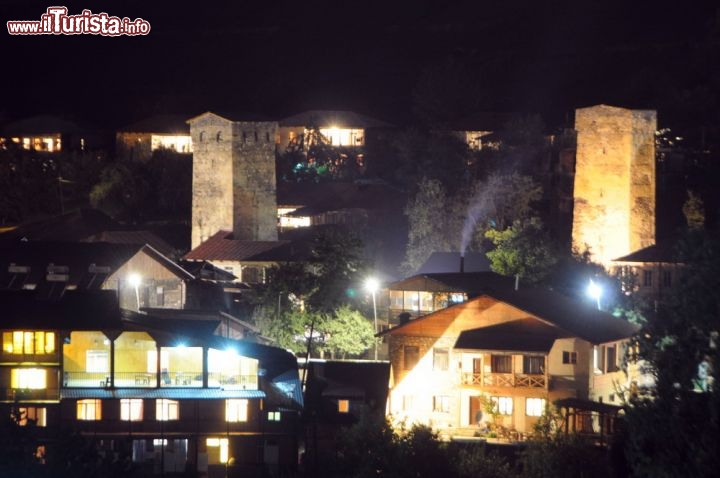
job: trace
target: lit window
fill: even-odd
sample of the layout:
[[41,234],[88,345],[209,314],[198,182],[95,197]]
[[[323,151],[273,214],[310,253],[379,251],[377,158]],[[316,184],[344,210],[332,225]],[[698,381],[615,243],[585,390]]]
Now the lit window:
[[490,398],[493,405],[493,409],[495,413],[502,415],[512,415],[513,411],[513,397],[502,397],[492,396]]
[[85,399],[77,401],[77,420],[101,420],[102,416],[101,411],[101,400],[97,399]]
[[21,368],[19,369],[12,369],[11,374],[11,388],[16,389],[46,389],[46,369],[30,368]]
[[156,399],[156,420],[160,421],[179,420],[179,402],[175,400],[161,399]]
[[26,426],[30,422],[34,422],[35,426],[46,427],[46,408],[42,407],[19,407],[17,410],[17,414],[13,416],[13,418],[19,426]]
[[563,364],[576,364],[577,362],[577,352],[571,351],[563,351]]
[[438,371],[447,371],[449,367],[449,352],[447,348],[433,348],[433,370]]
[[349,413],[350,403],[349,405],[349,400],[345,399],[341,399],[339,400],[338,401],[338,412],[341,413]]
[[167,439],[153,439],[153,446],[167,446]]
[[226,421],[231,422],[246,422],[248,418],[248,400],[244,399],[227,399],[226,402]]
[[416,346],[404,346],[404,369],[409,370],[413,369],[418,362],[419,358],[419,348]]
[[143,399],[120,399],[120,416],[121,420],[126,421],[142,421],[143,417]]
[[539,417],[544,413],[546,402],[546,400],[542,398],[526,398],[526,416],[532,416]]
[[269,412],[268,413],[268,421],[280,421],[281,419],[281,412],[277,411],[271,411]]
[[614,372],[618,371],[619,369],[617,362],[617,347],[613,345],[614,346],[608,346],[605,348],[606,366],[605,370],[607,373]]
[[[208,460],[209,464],[227,463],[229,455],[228,450],[228,438],[206,438],[206,445],[208,448]],[[213,450],[217,447],[217,451]]]
[[450,396],[433,396],[433,411],[435,412],[450,413]]
[[403,398],[403,410],[406,411],[410,411],[413,409],[414,403],[414,396],[410,395],[404,395]]
[[13,354],[47,354],[54,353],[55,349],[55,332],[11,331],[13,332],[3,332],[3,352]]

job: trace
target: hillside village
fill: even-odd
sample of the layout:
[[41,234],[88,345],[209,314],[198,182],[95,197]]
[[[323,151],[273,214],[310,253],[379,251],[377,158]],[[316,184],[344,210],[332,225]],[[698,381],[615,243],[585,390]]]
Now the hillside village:
[[[148,117],[110,134],[83,129],[58,118],[38,117],[3,124],[0,145],[3,160],[32,162],[49,171],[35,203],[13,217],[13,206],[26,199],[8,196],[0,230],[0,299],[3,361],[0,365],[0,408],[17,428],[33,426],[33,438],[19,445],[34,465],[48,463],[68,432],[105,462],[126,461],[146,476],[189,473],[193,476],[289,476],[320,469],[344,431],[368,410],[400,426],[427,425],[440,439],[513,445],[530,441],[552,409],[558,414],[557,432],[582,436],[601,449],[609,448],[630,402],[657,387],[656,378],[637,357],[637,334],[681,281],[687,266],[676,254],[679,230],[692,224],[694,158],[667,145],[655,111],[598,105],[576,109],[573,124],[549,131],[531,115],[480,114],[466,124],[420,133],[354,112],[313,110],[279,120],[209,111],[197,115]],[[82,184],[81,161],[73,172],[60,163],[92,156],[107,165],[94,184]],[[130,183],[131,173],[151,164],[162,169],[142,187]],[[699,221],[713,228],[715,195],[701,193],[707,206]],[[694,390],[706,393],[714,387],[712,376]],[[589,299],[584,292],[589,284],[599,287]],[[694,367],[713,367],[704,357]]]

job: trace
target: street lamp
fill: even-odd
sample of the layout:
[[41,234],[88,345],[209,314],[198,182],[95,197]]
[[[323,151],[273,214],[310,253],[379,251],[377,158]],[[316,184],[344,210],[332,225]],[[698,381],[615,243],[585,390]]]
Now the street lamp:
[[140,275],[136,273],[133,273],[128,276],[128,281],[131,286],[134,287],[136,299],[137,309],[138,313],[140,308],[139,293],[139,286],[141,285],[142,279]]
[[[365,284],[366,290],[372,294],[373,306],[374,330],[375,334],[378,334],[377,320],[376,293],[379,288],[379,283],[377,279],[372,277],[366,279]],[[375,336],[374,359],[378,360],[377,339]]]
[[601,309],[600,304],[600,299],[602,295],[602,287],[591,279],[586,291],[588,296],[592,298],[596,301],[597,309],[599,310]]

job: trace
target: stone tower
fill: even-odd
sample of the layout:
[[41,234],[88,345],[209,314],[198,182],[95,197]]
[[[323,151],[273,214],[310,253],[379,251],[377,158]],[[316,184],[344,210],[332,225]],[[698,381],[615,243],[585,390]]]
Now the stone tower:
[[574,203],[572,237],[573,246],[579,253],[589,249],[593,261],[607,266],[613,260],[655,243],[655,148],[656,112],[648,110],[632,110],[604,105],[576,109],[575,126],[577,133],[577,147],[574,183]]
[[277,241],[277,217],[275,151],[276,122],[256,122],[236,121],[208,112],[189,120],[193,147],[193,187],[191,247],[194,248],[220,230],[231,230],[235,239],[259,241]]

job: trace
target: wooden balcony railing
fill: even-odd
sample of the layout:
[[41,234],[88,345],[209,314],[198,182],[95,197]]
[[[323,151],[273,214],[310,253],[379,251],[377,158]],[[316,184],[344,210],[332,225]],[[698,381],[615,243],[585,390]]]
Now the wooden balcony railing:
[[462,373],[462,384],[467,385],[477,385],[485,387],[547,388],[548,381],[546,375],[542,374],[497,373]]

